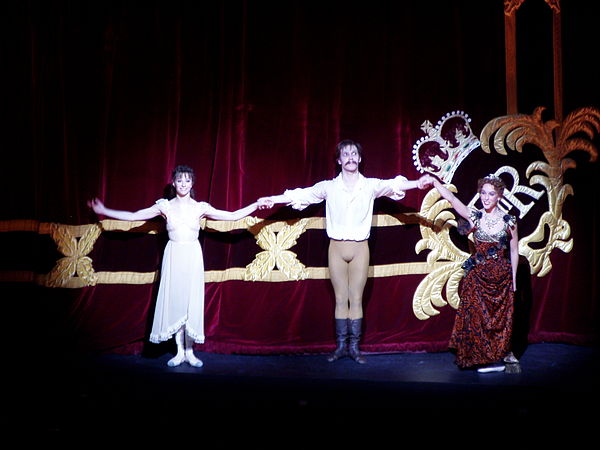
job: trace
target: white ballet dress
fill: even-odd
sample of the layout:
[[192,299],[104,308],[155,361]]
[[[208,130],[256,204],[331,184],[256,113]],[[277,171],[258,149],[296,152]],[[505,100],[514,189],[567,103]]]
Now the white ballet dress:
[[207,202],[194,202],[188,205],[176,205],[165,199],[160,199],[156,203],[161,213],[166,219],[166,224],[169,240],[165,248],[162,263],[159,288],[150,339],[154,344],[170,339],[181,327],[185,325],[186,334],[197,343],[203,343],[205,339],[204,328],[204,271],[203,254],[198,238],[200,226],[200,220],[211,207]]

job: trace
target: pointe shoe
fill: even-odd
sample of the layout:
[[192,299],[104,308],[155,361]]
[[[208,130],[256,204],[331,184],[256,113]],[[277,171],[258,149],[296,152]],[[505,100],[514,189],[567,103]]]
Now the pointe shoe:
[[198,368],[203,366],[203,362],[192,353],[191,352],[186,354],[186,361],[193,367],[194,367]]
[[167,365],[170,367],[176,367],[183,363],[183,362],[185,359],[185,355],[183,354],[177,354],[177,355],[168,361]]

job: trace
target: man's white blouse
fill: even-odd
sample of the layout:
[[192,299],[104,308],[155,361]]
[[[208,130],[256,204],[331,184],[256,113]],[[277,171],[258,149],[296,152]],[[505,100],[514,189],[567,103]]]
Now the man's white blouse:
[[406,178],[400,175],[392,179],[365,178],[361,173],[357,182],[353,189],[350,189],[344,184],[341,172],[336,178],[319,182],[311,187],[286,190],[284,195],[291,200],[288,205],[298,210],[302,210],[308,206],[326,200],[326,231],[329,238],[336,240],[343,240],[362,241],[369,238],[372,222],[374,200],[379,197],[386,196],[396,200],[404,199],[405,193],[400,187],[406,187]]

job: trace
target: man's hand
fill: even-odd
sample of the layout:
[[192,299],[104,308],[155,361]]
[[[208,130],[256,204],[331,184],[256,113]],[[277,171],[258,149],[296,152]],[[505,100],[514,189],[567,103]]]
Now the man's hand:
[[273,200],[269,197],[262,197],[257,200],[259,210],[260,209],[268,209],[273,208],[274,204]]
[[424,175],[418,179],[417,182],[417,187],[420,189],[425,189],[433,185],[434,180],[432,176],[430,175]]

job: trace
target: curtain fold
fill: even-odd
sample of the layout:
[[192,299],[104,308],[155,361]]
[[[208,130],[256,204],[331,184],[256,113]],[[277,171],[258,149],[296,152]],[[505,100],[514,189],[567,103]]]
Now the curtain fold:
[[[423,135],[421,124],[456,109],[468,112],[476,135],[491,118],[505,115],[503,1],[414,2],[280,1],[229,0],[225,1],[86,2],[29,0],[8,2],[1,32],[0,79],[4,200],[0,220],[27,219],[68,224],[85,224],[97,221],[85,202],[97,195],[113,208],[135,210],[149,206],[164,194],[175,164],[188,164],[196,170],[195,196],[220,209],[235,210],[263,196],[282,193],[285,188],[308,186],[335,175],[334,146],[342,138],[358,139],[365,149],[362,170],[367,177],[391,178],[400,173],[412,180],[419,176],[412,159],[412,145]],[[228,281],[206,284],[207,351],[251,353],[327,351],[333,344],[333,296],[328,279],[278,283]],[[595,341],[598,316],[598,226],[597,188],[598,164],[582,160],[566,180],[574,185],[574,195],[566,199],[564,216],[572,226],[573,252],[552,251],[553,270],[544,278],[530,277],[523,308],[529,341],[553,339],[585,343]],[[22,288],[28,305],[14,301],[20,315],[32,305],[46,312],[56,301],[55,322],[46,326],[68,344],[95,351],[141,351],[147,339],[156,286],[105,285],[70,291],[9,285],[11,297]],[[364,346],[367,351],[436,351],[446,349],[454,312],[448,305],[436,317],[420,322],[411,311],[412,296],[422,275],[370,279],[365,297],[366,327]],[[158,271],[164,237],[102,235],[92,255],[99,268]],[[417,227],[373,231],[372,262],[424,261],[426,254],[416,254]],[[207,269],[239,266],[255,246],[252,237],[201,235]],[[502,164],[524,165],[516,156],[485,155],[479,149],[462,164],[453,181],[465,201],[475,193],[476,179]],[[565,66],[565,105],[599,106],[594,68],[574,78]],[[327,242],[322,231],[312,230],[294,250],[304,259],[323,266]],[[379,201],[376,212],[418,212],[425,193],[414,190],[398,205]],[[568,22],[562,28],[566,40],[565,59],[571,62],[585,37]],[[538,91],[520,93],[524,104],[552,106],[552,98],[536,97]],[[256,213],[260,218],[299,217],[289,208]],[[12,233],[0,233],[7,248],[20,252]],[[552,74],[531,74],[537,84],[552,83]],[[580,20],[591,15],[571,9],[566,16]],[[2,267],[14,271],[10,256],[3,256]],[[586,2],[564,3],[564,8],[583,8]],[[528,218],[521,228],[524,233],[533,226]],[[322,204],[309,212],[323,216]]]

